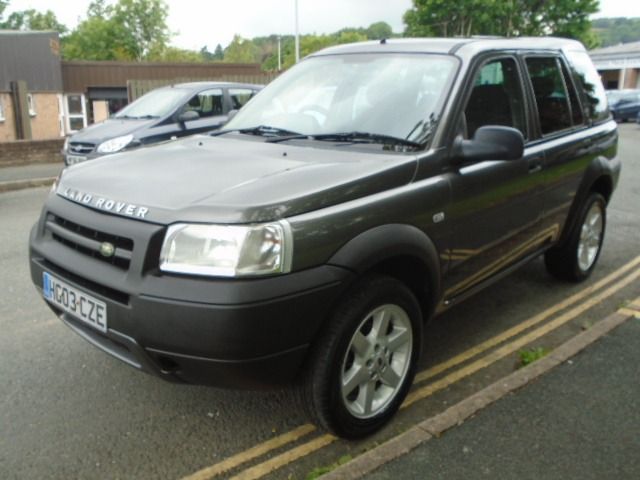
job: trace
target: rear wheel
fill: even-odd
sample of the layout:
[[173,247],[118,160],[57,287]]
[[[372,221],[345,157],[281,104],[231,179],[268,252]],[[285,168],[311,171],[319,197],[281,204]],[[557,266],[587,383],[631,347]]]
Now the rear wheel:
[[411,385],[420,353],[422,337],[422,321],[421,312],[415,297],[405,285],[393,278],[376,275],[367,278],[357,284],[338,306],[327,328],[315,349],[306,381],[303,387],[304,402],[311,416],[326,429],[342,437],[351,438],[363,437],[379,429],[395,414]]
[[550,273],[561,279],[573,281],[581,281],[587,278],[592,272],[599,257],[604,237],[606,225],[606,201],[602,195],[594,192],[587,199],[580,212],[579,220],[574,227],[569,237],[562,247],[555,247],[545,252],[545,264]]

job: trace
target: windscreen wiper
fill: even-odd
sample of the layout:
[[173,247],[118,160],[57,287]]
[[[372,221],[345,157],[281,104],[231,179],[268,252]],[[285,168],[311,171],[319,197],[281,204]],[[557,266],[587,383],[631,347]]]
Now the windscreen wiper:
[[259,136],[270,137],[293,136],[297,136],[301,135],[300,133],[285,129],[266,125],[260,125],[255,127],[239,129],[229,129],[216,131],[210,134],[212,136],[217,136],[233,132],[237,132],[242,134],[246,134]]
[[278,136],[265,140],[270,143],[277,143],[285,141],[303,139],[323,141],[347,141],[357,143],[378,143],[390,145],[399,145],[408,146],[414,148],[423,148],[423,144],[397,137],[367,132],[360,132],[355,131],[351,132],[332,133],[311,135],[303,134],[294,134],[287,136]]
[[311,136],[312,139],[322,141],[349,141],[365,143],[376,143],[408,146],[414,148],[422,148],[423,144],[398,137],[387,135],[368,132],[350,131],[352,132],[344,132],[320,134]]

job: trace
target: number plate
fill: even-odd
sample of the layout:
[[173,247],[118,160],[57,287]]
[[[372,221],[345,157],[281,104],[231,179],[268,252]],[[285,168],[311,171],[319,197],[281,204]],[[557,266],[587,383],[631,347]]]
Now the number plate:
[[101,331],[106,333],[107,329],[107,309],[105,303],[83,292],[46,272],[43,272],[43,294],[45,299],[87,324]]
[[67,155],[66,160],[67,165],[72,165],[78,163],[83,162],[87,160],[87,157],[85,156],[71,155]]

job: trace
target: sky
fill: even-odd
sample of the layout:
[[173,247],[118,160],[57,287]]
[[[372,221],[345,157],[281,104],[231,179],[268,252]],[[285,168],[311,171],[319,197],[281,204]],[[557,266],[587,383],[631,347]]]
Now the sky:
[[[272,34],[293,34],[295,30],[295,0],[166,0],[169,7],[168,25],[174,34],[172,44],[182,48],[197,50],[205,46],[212,52],[218,43],[224,47],[229,44],[235,33],[247,38]],[[412,0],[298,0],[299,30],[301,34],[316,33],[331,33],[346,27],[366,27],[375,22],[384,21],[391,25],[396,33],[404,30],[402,19],[404,13],[412,4]],[[9,0],[9,7],[5,13],[32,8],[42,11],[53,10],[59,20],[71,29],[85,16],[90,0]],[[619,16],[640,17],[640,0],[600,0],[600,13],[593,18]]]

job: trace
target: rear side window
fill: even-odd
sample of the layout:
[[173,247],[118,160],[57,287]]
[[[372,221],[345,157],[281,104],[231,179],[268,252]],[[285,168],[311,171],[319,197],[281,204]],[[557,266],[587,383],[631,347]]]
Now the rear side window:
[[609,114],[605,92],[599,75],[587,53],[583,51],[567,51],[565,54],[575,72],[578,79],[578,87],[583,90],[586,103],[585,113],[592,121],[597,122],[608,119]]
[[232,104],[231,108],[239,110],[245,104],[255,95],[256,91],[249,89],[233,88],[235,89],[229,89],[229,95],[231,99]]
[[473,89],[465,109],[465,114],[467,138],[472,138],[478,127],[490,125],[508,126],[520,130],[525,138],[527,138],[527,130],[525,122],[523,92],[516,62],[513,58],[503,58],[491,61],[482,67],[475,78]]
[[581,125],[585,123],[584,116],[580,102],[571,77],[566,67],[563,62],[559,62],[561,63],[562,71],[564,78],[566,87],[568,91],[572,117],[573,122],[574,126]]
[[568,95],[558,60],[554,57],[531,57],[526,59],[526,62],[533,88],[536,101],[542,134],[544,135],[570,128],[572,124]]

